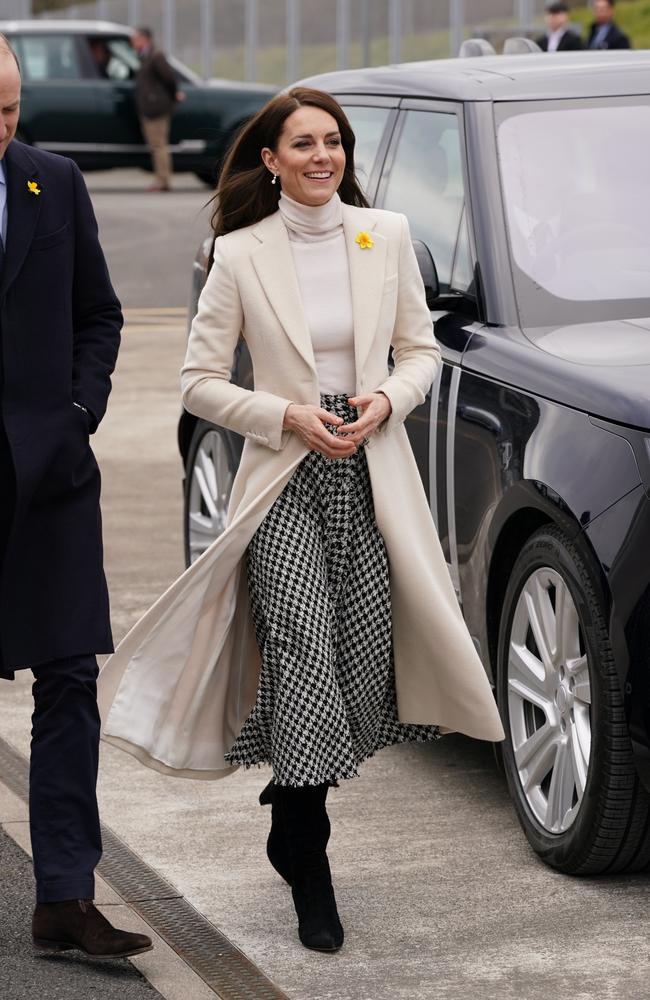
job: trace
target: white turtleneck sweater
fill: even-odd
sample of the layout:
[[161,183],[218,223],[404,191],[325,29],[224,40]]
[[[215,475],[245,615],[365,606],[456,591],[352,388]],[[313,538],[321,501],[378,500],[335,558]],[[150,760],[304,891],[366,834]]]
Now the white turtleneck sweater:
[[287,228],[307,324],[310,332],[321,393],[354,395],[356,391],[352,302],[347,251],[343,232],[341,199],[336,192],[325,205],[308,206],[297,202],[282,192],[278,207]]

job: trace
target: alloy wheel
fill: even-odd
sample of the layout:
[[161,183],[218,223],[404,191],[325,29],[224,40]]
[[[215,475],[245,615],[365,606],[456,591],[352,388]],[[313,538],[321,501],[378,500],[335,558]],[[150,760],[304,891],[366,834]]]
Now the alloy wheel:
[[194,562],[216,539],[225,530],[228,506],[233,480],[233,474],[226,445],[221,434],[213,430],[208,430],[201,439],[195,453],[193,465],[188,472],[190,479],[187,511],[189,551],[190,562]]
[[578,814],[586,785],[591,752],[591,690],[588,659],[576,605],[563,577],[553,569],[546,567],[536,570],[528,577],[520,593],[514,612],[510,637],[507,673],[508,706],[512,747],[517,774],[528,806],[536,820],[548,833],[559,834],[569,829]]

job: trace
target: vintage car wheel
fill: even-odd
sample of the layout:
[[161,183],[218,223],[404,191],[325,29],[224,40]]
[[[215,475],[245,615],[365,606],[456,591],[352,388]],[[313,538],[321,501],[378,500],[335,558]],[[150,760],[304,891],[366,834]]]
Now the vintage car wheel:
[[498,651],[498,696],[506,734],[503,750],[504,769],[520,822],[533,849],[546,863],[563,872],[580,875],[644,869],[650,860],[650,798],[641,784],[634,766],[618,678],[608,634],[606,610],[602,590],[588,552],[553,525],[538,530],[524,546],[512,570],[503,602]]
[[186,565],[190,565],[208,548],[225,529],[228,505],[234,478],[235,463],[226,435],[208,422],[200,420],[195,428],[188,452],[186,467],[184,516]]

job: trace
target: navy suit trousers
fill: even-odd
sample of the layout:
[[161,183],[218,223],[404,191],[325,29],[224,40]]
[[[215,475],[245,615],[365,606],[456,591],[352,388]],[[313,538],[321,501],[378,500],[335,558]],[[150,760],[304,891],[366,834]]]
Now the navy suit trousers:
[[38,902],[53,902],[74,899],[92,899],[94,895],[94,871],[102,852],[101,834],[96,795],[100,723],[96,694],[97,662],[93,655],[83,655],[44,663],[32,668],[35,679],[33,686],[34,706],[30,771],[30,828]]

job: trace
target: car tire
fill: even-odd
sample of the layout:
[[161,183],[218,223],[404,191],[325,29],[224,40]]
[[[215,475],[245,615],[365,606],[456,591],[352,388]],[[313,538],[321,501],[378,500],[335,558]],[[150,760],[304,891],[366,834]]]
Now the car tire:
[[187,455],[184,491],[184,540],[186,565],[190,565],[216,540],[226,527],[227,513],[236,466],[234,457],[227,434],[209,422],[198,420],[192,436]]
[[650,859],[650,798],[640,782],[634,764],[620,687],[608,634],[606,607],[600,582],[589,552],[555,525],[539,529],[524,545],[512,569],[504,596],[498,644],[497,694],[506,734],[502,756],[509,788],[521,824],[531,846],[543,861],[565,874],[584,875],[647,869]]

